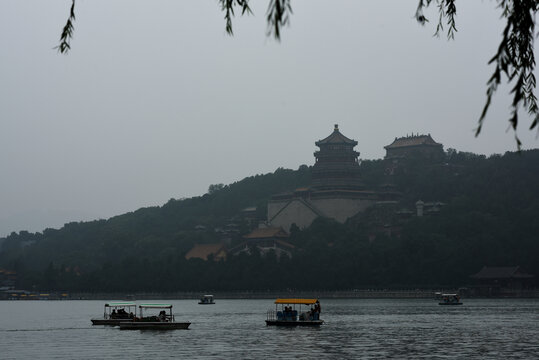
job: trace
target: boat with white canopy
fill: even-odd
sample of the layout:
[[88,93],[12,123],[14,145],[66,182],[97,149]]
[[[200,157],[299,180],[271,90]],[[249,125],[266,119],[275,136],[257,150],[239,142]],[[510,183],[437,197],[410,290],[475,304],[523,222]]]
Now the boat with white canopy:
[[109,302],[104,305],[104,311],[103,318],[98,319],[94,318],[91,321],[93,325],[111,325],[115,326],[120,324],[122,322],[132,322],[135,316],[136,308],[136,304],[133,302]]
[[[139,316],[135,318],[133,322],[124,322],[120,323],[120,330],[163,330],[184,329],[188,329],[190,322],[176,322],[175,317],[172,312],[172,304],[141,304],[139,307]],[[145,315],[146,310],[160,310],[159,315]]]
[[203,305],[208,305],[215,304],[214,300],[214,296],[212,295],[203,295],[200,299],[198,303],[198,304]]
[[461,305],[463,304],[460,299],[460,295],[458,294],[453,293],[451,294],[441,294],[441,300],[439,303],[439,305]]

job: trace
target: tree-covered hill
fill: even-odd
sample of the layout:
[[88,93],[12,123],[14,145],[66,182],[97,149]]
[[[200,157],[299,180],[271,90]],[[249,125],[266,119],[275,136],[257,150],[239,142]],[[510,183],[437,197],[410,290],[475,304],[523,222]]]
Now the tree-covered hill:
[[113,263],[125,257],[139,257],[160,258],[171,253],[184,252],[196,242],[208,242],[218,240],[218,235],[213,231],[195,231],[195,226],[201,225],[209,229],[222,227],[239,214],[242,209],[249,206],[257,206],[262,212],[258,215],[264,218],[267,199],[274,194],[310,184],[310,169],[306,166],[302,166],[297,170],[278,169],[273,173],[249,177],[229,185],[212,185],[209,192],[203,196],[178,200],[172,199],[162,206],[144,208],[105,220],[69,223],[59,230],[47,229],[40,233],[29,233],[25,231],[13,233],[5,239],[0,254],[0,267],[13,268],[23,273],[28,270],[41,271],[51,263],[68,267],[77,267],[83,272],[94,271],[109,262]]
[[[196,243],[208,243],[222,240],[222,232],[216,231],[234,223],[239,231],[230,235],[232,243],[240,241],[242,235],[251,229],[241,214],[241,209],[257,205],[259,218],[264,218],[267,201],[271,195],[308,185],[310,181],[310,168],[304,165],[297,170],[280,169],[270,174],[253,176],[229,185],[211,185],[208,194],[188,199],[172,200],[160,207],[145,208],[105,220],[67,224],[59,230],[48,229],[41,233],[15,232],[3,240],[0,256],[0,267],[17,271],[18,287],[48,290],[95,291],[132,291],[212,290],[346,289],[379,286],[462,286],[469,282],[469,276],[485,265],[496,266],[520,265],[532,274],[539,275],[539,187],[537,183],[539,172],[539,149],[487,157],[449,150],[443,163],[434,164],[418,159],[405,162],[391,176],[387,175],[387,162],[382,160],[362,161],[361,168],[365,184],[374,190],[390,183],[401,195],[399,202],[374,207],[342,224],[320,218],[305,230],[293,229],[288,241],[296,247],[292,258],[252,255],[229,256],[226,261],[185,260],[185,253]],[[414,215],[417,200],[441,203],[439,211],[420,217]]]

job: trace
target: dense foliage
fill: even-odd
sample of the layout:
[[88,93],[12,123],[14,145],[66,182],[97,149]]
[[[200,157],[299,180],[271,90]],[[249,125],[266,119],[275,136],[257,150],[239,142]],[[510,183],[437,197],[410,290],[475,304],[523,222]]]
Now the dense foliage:
[[[212,185],[206,195],[189,199],[171,200],[161,207],[145,208],[106,220],[67,224],[59,230],[47,229],[41,233],[18,232],[3,239],[0,255],[0,267],[18,271],[18,287],[29,289],[82,291],[136,291],[219,290],[346,289],[380,287],[465,286],[470,276],[484,266],[521,266],[532,274],[539,275],[539,223],[536,218],[539,211],[539,187],[535,184],[539,170],[539,150],[486,157],[449,149],[444,163],[434,164],[420,159],[409,161],[390,177],[384,174],[387,163],[381,160],[365,161],[361,165],[366,185],[374,189],[390,181],[402,193],[400,202],[389,207],[373,207],[344,224],[320,218],[304,231],[293,227],[289,240],[295,247],[293,258],[253,255],[230,256],[226,261],[185,260],[185,253],[196,243],[210,243],[222,240],[222,234],[214,231],[233,222],[238,225],[239,233],[231,235],[233,244],[241,241],[241,235],[249,231],[249,224],[241,215],[241,209],[257,205],[259,218],[264,218],[267,201],[271,195],[310,184],[310,167],[302,166],[297,171],[280,169],[271,174],[253,176],[230,185]],[[438,213],[421,217],[413,216],[416,200],[444,202]]]

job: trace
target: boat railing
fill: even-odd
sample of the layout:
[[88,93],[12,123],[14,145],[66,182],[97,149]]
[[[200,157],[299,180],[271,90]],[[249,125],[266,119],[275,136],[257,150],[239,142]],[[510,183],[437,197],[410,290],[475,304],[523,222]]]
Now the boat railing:
[[270,321],[275,321],[276,319],[276,311],[274,310],[268,310],[267,313],[267,320]]

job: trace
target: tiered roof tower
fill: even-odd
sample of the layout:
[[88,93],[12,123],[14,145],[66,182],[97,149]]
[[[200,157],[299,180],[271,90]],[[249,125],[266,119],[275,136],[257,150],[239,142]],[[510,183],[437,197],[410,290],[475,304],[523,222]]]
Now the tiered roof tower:
[[335,125],[333,133],[327,137],[314,143],[321,149],[313,153],[316,159],[312,172],[312,186],[313,190],[327,190],[331,189],[354,190],[362,190],[364,186],[361,180],[360,169],[358,159],[359,153],[353,149],[359,142],[348,138],[340,133],[337,123]]

